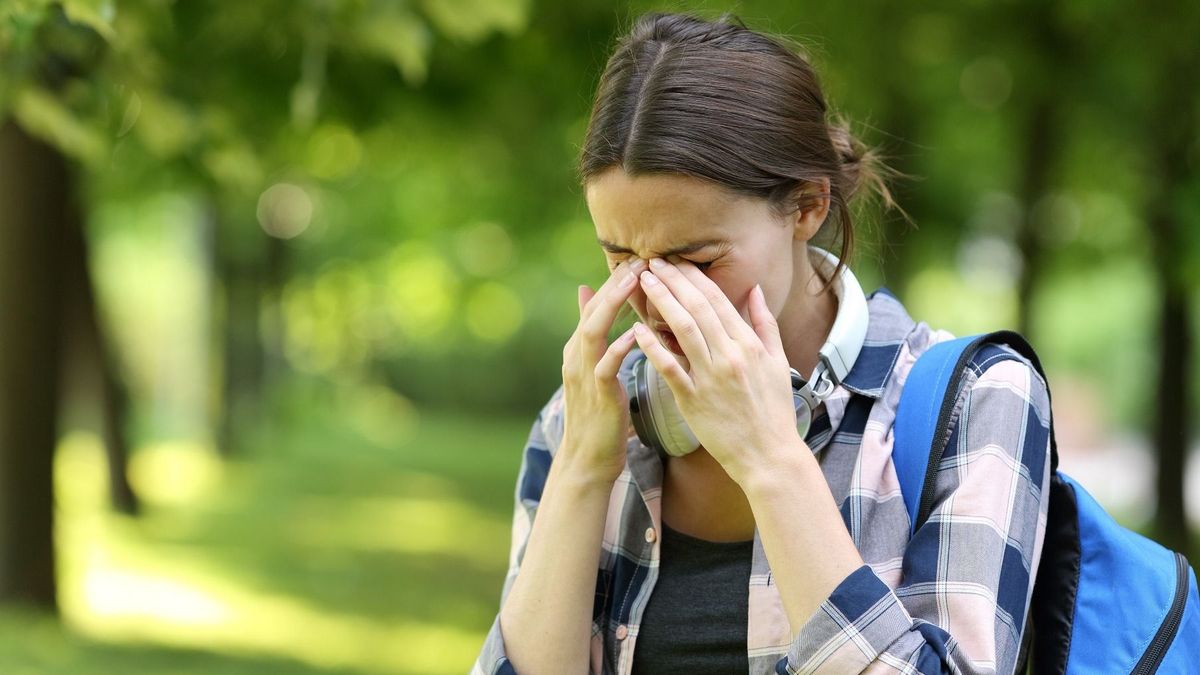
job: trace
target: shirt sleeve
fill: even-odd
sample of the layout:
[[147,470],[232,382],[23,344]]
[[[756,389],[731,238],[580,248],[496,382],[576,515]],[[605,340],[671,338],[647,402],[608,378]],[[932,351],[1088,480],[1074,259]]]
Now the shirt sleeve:
[[[514,489],[514,505],[508,568],[502,587],[499,606],[502,607],[515,581],[523,559],[532,525],[548,475],[552,458],[557,451],[563,435],[563,388],[561,384],[535,419],[526,442]],[[508,659],[498,610],[470,674],[475,675],[517,675]],[[593,622],[593,641],[597,634],[598,626]]]
[[[500,590],[500,607],[504,607],[504,603],[520,571],[533,523],[550,468],[550,461],[562,437],[563,387],[559,387],[535,419],[521,455],[521,466],[517,471],[516,487],[512,496],[512,533],[509,551],[509,567],[504,576],[504,584]],[[470,675],[515,675],[516,671],[509,662],[508,653],[504,648],[504,635],[500,628],[500,615],[498,610]]]
[[1027,360],[1005,345],[986,345],[973,358],[951,418],[951,431],[939,468],[930,518],[911,537],[903,556],[901,583],[893,590],[866,564],[846,576],[801,628],[785,657],[775,665],[778,675],[805,673],[1014,673],[1046,526],[1050,461],[1050,405],[1046,384]]

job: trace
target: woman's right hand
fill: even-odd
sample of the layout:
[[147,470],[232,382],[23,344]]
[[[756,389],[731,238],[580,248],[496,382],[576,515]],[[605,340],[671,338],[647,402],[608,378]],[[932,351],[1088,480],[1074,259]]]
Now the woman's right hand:
[[622,473],[626,459],[625,445],[630,422],[626,389],[616,377],[622,362],[635,343],[632,327],[608,345],[607,337],[619,309],[638,285],[638,274],[647,267],[644,260],[636,257],[632,262],[620,264],[595,293],[588,286],[579,286],[580,323],[563,349],[564,417],[563,440],[560,447],[572,454],[570,462],[573,471],[581,472],[579,478],[610,484]]

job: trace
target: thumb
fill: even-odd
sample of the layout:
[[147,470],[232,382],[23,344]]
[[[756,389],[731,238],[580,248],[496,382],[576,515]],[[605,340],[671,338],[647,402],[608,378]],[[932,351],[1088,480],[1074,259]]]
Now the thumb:
[[780,358],[785,358],[783,347],[776,318],[772,313],[766,303],[764,295],[760,285],[756,284],[750,293],[749,307],[751,323],[755,332],[763,343],[769,353]]
[[581,318],[585,307],[588,301],[595,295],[587,285],[579,285],[577,290],[578,294],[578,304]]

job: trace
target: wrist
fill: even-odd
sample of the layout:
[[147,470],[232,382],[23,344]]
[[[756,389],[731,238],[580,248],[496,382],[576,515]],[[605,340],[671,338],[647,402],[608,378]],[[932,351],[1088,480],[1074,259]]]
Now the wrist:
[[818,479],[825,481],[811,449],[802,439],[795,439],[777,444],[766,450],[755,454],[756,461],[744,469],[734,478],[748,498],[760,493],[764,494],[781,490],[795,490],[797,485],[815,473]]
[[610,494],[617,477],[610,477],[597,471],[573,453],[560,451],[552,461],[547,479],[565,490],[582,497]]

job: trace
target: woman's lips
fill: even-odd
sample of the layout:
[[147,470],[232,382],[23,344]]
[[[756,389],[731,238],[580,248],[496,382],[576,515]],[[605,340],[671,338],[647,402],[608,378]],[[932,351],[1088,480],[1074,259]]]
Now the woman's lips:
[[681,347],[671,331],[660,329],[658,332],[659,337],[667,348],[674,353],[681,356],[684,356]]

